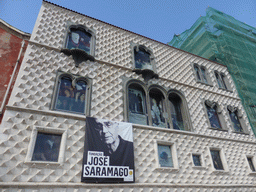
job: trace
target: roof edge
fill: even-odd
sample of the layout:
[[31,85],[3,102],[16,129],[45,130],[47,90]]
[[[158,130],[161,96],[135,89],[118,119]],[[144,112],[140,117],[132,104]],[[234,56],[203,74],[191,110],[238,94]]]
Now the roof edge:
[[78,12],[64,7],[53,3],[46,0],[42,0],[43,2],[48,3],[61,8],[78,14],[89,18],[103,23],[114,27],[134,34],[150,40],[172,48],[183,52],[189,54],[190,54],[203,59],[217,64],[222,66],[226,67],[228,66],[222,65],[224,64],[218,63],[216,62],[205,58],[191,53],[183,50],[161,42],[150,38],[139,34],[122,28],[106,22],[100,20],[89,16]]
[[6,22],[0,18],[0,27],[1,27],[5,30],[21,38],[22,39],[29,40],[31,35],[31,34],[24,32],[14,27]]

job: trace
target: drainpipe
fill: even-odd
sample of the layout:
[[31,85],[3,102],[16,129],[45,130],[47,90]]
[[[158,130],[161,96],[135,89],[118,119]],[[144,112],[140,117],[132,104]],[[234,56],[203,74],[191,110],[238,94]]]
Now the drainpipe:
[[16,62],[15,67],[14,69],[10,80],[5,94],[0,110],[0,114],[4,113],[3,112],[3,108],[5,107],[5,105],[8,95],[9,94],[12,83],[17,69],[21,55],[22,52],[25,44],[25,43],[24,39],[21,44],[21,46],[19,54]]

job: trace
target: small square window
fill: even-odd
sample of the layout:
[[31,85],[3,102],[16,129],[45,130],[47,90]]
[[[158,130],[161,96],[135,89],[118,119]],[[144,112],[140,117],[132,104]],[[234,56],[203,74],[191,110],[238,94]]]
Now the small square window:
[[255,168],[253,161],[253,158],[251,157],[247,157],[247,158],[249,165],[250,168],[252,172],[255,172],[256,171]]
[[195,166],[202,166],[201,161],[201,156],[199,155],[194,154],[192,155],[193,161]]
[[61,139],[62,135],[60,134],[54,134],[48,133],[38,132],[36,139],[36,141],[32,158],[32,161],[45,161],[58,162],[59,154]]
[[210,152],[212,157],[214,168],[217,170],[224,170],[223,165],[221,159],[220,152],[219,150],[215,150],[211,149]]
[[173,162],[171,150],[171,146],[165,145],[159,145],[158,143],[158,155],[159,163],[161,167],[174,167]]

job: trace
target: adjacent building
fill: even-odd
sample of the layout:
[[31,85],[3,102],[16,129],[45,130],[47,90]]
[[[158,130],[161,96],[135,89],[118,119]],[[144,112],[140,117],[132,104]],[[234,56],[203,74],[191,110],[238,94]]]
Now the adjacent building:
[[227,66],[237,88],[239,95],[242,100],[243,105],[255,134],[256,134],[256,113],[255,108],[256,92],[254,83],[256,80],[255,74],[256,68],[256,28],[239,21],[224,13],[216,10],[210,7],[206,8],[206,16],[201,17],[195,22],[191,28],[179,35],[175,35],[173,39],[168,44],[175,47],[217,62]]
[[[31,37],[0,128],[0,187],[2,191],[130,191],[208,191],[256,191],[256,140],[235,86],[226,66],[156,41],[132,32],[45,1],[43,2]],[[120,179],[115,180],[110,183],[91,183],[86,180],[81,180],[82,172],[89,172],[82,167],[84,150],[89,139],[98,144],[101,140],[95,140],[93,133],[87,134],[88,119],[93,122],[91,117],[104,120],[103,125],[109,128],[113,120],[117,126],[129,122],[132,127],[135,179],[129,178],[130,183],[117,183]],[[93,156],[102,156],[97,150]],[[102,164],[108,164],[108,156],[106,158]],[[104,131],[104,127],[98,127],[99,132]],[[131,151],[127,158],[133,158]],[[93,174],[98,174],[97,170]]]
[[21,31],[15,28],[4,21],[0,19],[0,65],[1,69],[0,90],[0,122],[1,122],[5,108],[5,106],[7,103],[19,69],[21,63],[24,55],[30,34]]

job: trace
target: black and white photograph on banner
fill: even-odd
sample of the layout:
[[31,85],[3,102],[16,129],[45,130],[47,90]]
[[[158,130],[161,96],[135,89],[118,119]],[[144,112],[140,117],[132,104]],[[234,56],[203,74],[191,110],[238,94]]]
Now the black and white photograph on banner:
[[86,122],[85,141],[82,174],[82,182],[112,183],[134,182],[134,159],[133,140],[132,123],[111,121],[109,120],[99,119],[91,117],[87,117]]

